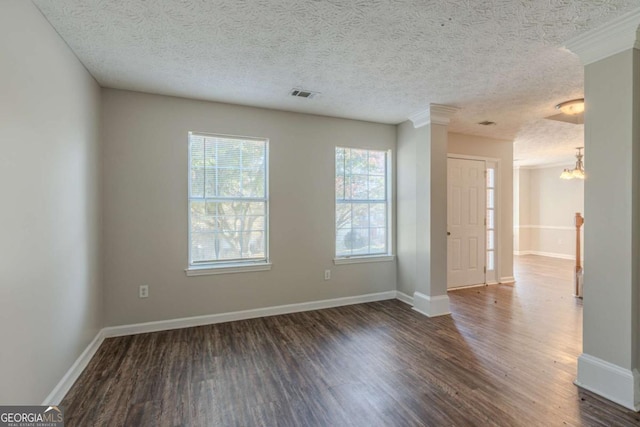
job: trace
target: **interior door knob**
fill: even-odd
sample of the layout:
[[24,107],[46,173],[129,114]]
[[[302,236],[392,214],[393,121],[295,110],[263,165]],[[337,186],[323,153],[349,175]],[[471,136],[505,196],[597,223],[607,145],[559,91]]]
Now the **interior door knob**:
[[452,235],[451,234],[448,230],[447,235],[448,236]]

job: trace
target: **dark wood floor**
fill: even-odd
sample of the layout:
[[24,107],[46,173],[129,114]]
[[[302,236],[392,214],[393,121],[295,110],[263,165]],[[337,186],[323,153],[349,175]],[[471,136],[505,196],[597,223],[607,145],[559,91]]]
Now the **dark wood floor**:
[[68,426],[403,426],[555,426],[574,425],[617,426],[640,425],[640,416],[579,389],[572,384],[576,374],[576,359],[581,351],[582,304],[572,296],[571,262],[531,256],[517,257],[516,284],[475,288],[450,292],[453,315],[429,319],[411,310],[409,306],[395,300],[163,332],[107,339],[62,403]]

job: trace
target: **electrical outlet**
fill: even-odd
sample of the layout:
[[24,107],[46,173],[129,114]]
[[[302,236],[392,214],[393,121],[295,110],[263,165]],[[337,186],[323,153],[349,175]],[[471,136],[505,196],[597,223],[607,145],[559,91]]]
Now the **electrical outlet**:
[[141,285],[139,288],[139,298],[147,298],[149,295],[149,289],[148,285]]
[[330,280],[331,278],[331,270],[325,270],[324,275],[324,280]]

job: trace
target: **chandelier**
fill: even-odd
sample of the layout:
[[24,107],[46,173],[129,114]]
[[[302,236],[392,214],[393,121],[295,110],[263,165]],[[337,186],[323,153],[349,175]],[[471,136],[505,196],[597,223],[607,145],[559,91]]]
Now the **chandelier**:
[[560,178],[568,180],[576,178],[577,179],[585,179],[586,175],[584,170],[583,157],[582,151],[583,147],[577,147],[576,162],[574,170],[566,169],[561,173]]

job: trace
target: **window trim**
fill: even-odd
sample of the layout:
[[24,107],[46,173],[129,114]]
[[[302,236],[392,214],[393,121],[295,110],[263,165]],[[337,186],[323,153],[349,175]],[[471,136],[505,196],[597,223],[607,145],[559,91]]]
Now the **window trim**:
[[[395,260],[394,250],[393,221],[393,217],[395,201],[393,197],[393,153],[392,149],[347,146],[335,145],[333,152],[333,174],[332,178],[333,184],[334,201],[333,212],[333,259],[334,265],[341,265],[362,263],[387,262]],[[386,253],[367,254],[357,255],[337,256],[337,241],[336,216],[338,201],[337,201],[335,185],[336,177],[336,148],[385,152],[386,158],[385,184],[386,188],[387,222],[386,220],[387,248]]]
[[[499,217],[500,213],[499,206],[500,201],[499,194],[499,182],[500,178],[499,173],[499,160],[495,159],[487,159],[485,162],[485,167],[488,175],[488,169],[493,169],[494,173],[494,180],[493,187],[489,187],[485,182],[485,191],[488,195],[490,189],[493,189],[493,205],[494,223],[492,228],[494,240],[494,245],[493,249],[488,249],[488,240],[486,243],[485,255],[493,251],[493,269],[489,269],[486,257],[485,260],[486,270],[485,279],[486,283],[497,283],[498,274],[499,252],[501,246],[499,240]],[[486,221],[485,232],[490,230],[488,221]],[[486,208],[487,212],[490,208]]]
[[[270,244],[270,209],[269,178],[269,138],[261,137],[255,137],[216,133],[193,131],[188,131],[187,136],[188,155],[187,158],[187,175],[188,179],[187,190],[187,267],[184,271],[187,276],[198,276],[233,273],[261,271],[266,271],[271,270],[271,266],[269,250]],[[191,143],[190,139],[192,135],[208,137],[227,138],[249,141],[257,141],[265,143],[265,195],[264,199],[265,207],[265,228],[264,232],[265,240],[265,257],[258,259],[206,262],[192,263],[191,250],[191,199],[190,194],[192,181],[191,172]],[[258,199],[262,202],[262,197]]]
[[223,274],[238,273],[246,272],[267,271],[271,270],[272,263],[268,262],[257,262],[252,265],[248,263],[243,263],[239,264],[237,263],[213,266],[209,265],[202,267],[192,267],[185,269],[186,275],[190,277],[195,276],[199,276]]
[[355,256],[336,258],[333,260],[335,265],[353,264],[364,263],[384,262],[395,261],[395,255],[387,255],[371,254],[373,255]]

